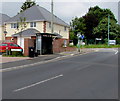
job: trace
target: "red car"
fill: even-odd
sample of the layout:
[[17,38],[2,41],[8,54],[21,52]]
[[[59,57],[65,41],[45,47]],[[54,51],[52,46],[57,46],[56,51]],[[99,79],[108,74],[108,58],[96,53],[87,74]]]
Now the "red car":
[[6,49],[10,50],[13,49],[19,49],[21,52],[23,50],[20,46],[12,42],[7,43],[9,42],[5,42],[1,44],[0,45],[0,51],[1,53],[6,52]]

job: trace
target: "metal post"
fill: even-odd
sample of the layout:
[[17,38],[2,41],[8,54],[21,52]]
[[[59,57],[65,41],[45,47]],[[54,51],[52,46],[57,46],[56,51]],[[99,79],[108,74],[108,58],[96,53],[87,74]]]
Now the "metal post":
[[80,52],[80,39],[78,37],[78,52]]
[[110,15],[108,15],[108,47],[109,45],[109,31],[110,33],[109,27],[110,19]]
[[83,47],[83,43],[82,45],[83,41],[82,39],[81,42],[81,50]]
[[51,32],[53,35],[53,0],[51,0]]
[[80,52],[80,40],[81,36],[80,32],[77,33],[78,41],[78,52]]

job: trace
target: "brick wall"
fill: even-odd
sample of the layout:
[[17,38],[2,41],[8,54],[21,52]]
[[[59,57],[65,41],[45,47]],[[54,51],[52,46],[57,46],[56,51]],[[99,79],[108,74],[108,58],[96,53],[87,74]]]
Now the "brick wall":
[[[55,39],[53,42],[53,53],[58,53],[68,51],[75,51],[77,49],[74,47],[70,47],[68,46],[69,44],[69,40],[67,39]],[[64,40],[68,40],[67,41],[67,47],[63,47],[64,43]]]
[[31,36],[31,39],[36,39],[36,36]]
[[5,37],[5,40],[7,40],[11,41],[12,37]]
[[14,37],[13,40],[13,42],[17,44],[17,37]]
[[46,33],[46,21],[44,21],[43,24],[43,32]]
[[24,56],[28,56],[29,54],[29,47],[34,47],[34,39],[25,38],[24,41]]

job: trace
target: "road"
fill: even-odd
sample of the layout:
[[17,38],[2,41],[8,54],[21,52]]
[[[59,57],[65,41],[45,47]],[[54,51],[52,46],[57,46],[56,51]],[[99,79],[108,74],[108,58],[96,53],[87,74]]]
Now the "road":
[[3,72],[2,75],[3,84],[2,82],[3,90],[3,99],[117,99],[118,97],[118,52],[115,50],[109,50],[105,49],[107,50],[101,50],[97,52],[90,53],[82,55],[73,56],[69,58],[62,59],[57,61],[45,63],[46,64],[40,64],[31,66],[28,68],[24,68],[13,70],[7,72]]

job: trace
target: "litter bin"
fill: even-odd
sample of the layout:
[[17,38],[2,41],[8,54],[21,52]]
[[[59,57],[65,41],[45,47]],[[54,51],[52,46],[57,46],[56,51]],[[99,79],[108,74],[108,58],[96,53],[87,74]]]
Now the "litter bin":
[[39,56],[38,55],[37,51],[36,53],[35,51],[35,57]]
[[29,57],[33,58],[34,56],[34,47],[29,47]]

